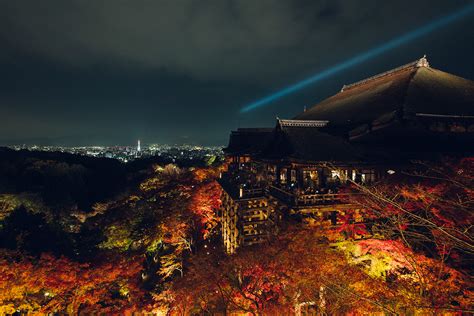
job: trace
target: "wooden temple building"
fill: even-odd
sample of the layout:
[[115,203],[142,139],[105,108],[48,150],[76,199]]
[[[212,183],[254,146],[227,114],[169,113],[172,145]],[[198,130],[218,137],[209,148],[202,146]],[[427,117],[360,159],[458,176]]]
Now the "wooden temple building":
[[349,85],[344,85],[338,93],[320,102],[292,119],[277,119],[275,128],[241,128],[231,132],[228,146],[225,151],[229,164],[228,171],[222,174],[220,181],[223,190],[221,215],[222,219],[222,237],[227,253],[234,253],[238,247],[262,242],[278,231],[278,222],[288,215],[311,224],[332,227],[337,226],[342,215],[350,215],[354,222],[364,221],[363,211],[352,205],[344,188],[349,181],[368,184],[411,167],[411,160],[434,160],[444,156],[465,156],[474,154],[474,82],[430,67],[428,60],[424,57],[416,61]]

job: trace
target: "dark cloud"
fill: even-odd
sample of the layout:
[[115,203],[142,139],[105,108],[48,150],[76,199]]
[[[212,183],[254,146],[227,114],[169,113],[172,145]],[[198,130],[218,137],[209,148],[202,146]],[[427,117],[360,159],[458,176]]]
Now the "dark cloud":
[[80,66],[98,63],[111,63],[126,67],[164,68],[203,79],[214,78],[264,78],[307,65],[322,64],[333,58],[330,54],[315,54],[319,51],[330,51],[342,57],[348,46],[352,49],[363,48],[422,23],[431,17],[440,15],[467,1],[386,1],[382,3],[378,0],[352,1],[331,0],[325,1],[245,1],[131,1],[127,0],[83,1],[46,0],[42,1],[19,1],[2,1],[1,6],[2,27],[0,33],[17,49],[67,64]]
[[[169,134],[203,141],[216,141],[238,124],[269,124],[276,113],[275,108],[245,117],[238,117],[238,107],[264,94],[430,21],[468,3],[462,0],[382,1],[378,0],[270,1],[232,1],[228,0],[188,1],[103,0],[99,1],[70,0],[14,1],[0,0],[0,65],[4,71],[0,93],[0,115],[12,118],[9,123],[0,127],[4,139],[38,134],[42,136],[82,134],[89,132],[102,135],[111,134],[117,143],[127,135],[146,134],[157,140],[170,141]],[[459,61],[450,61],[450,56],[472,56],[473,22],[462,21],[448,30],[437,33],[417,43],[412,43],[376,61],[371,65],[348,72],[336,82],[329,82],[278,104],[278,114],[293,115],[303,106],[333,92],[335,86],[411,60],[426,52],[442,65],[451,68],[465,76],[473,72],[464,69]],[[464,67],[474,68],[474,63],[470,60]],[[19,125],[27,126],[19,132]],[[440,41],[449,41],[450,47]]]

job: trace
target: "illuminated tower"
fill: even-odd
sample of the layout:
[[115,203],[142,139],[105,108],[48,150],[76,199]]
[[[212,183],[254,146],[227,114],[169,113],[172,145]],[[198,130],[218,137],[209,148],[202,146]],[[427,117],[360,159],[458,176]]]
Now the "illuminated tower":
[[140,140],[138,140],[137,147],[137,151],[140,152],[141,151],[141,147]]

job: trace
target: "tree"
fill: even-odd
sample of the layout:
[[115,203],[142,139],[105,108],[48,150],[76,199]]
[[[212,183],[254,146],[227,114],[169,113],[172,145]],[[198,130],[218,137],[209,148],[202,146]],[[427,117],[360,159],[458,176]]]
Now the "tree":
[[221,202],[220,198],[221,190],[216,181],[214,181],[203,184],[197,186],[193,194],[189,208],[196,218],[195,227],[198,231],[201,238],[204,239],[208,239],[212,234],[219,223],[218,212]]
[[238,253],[229,257],[220,252],[200,253],[191,257],[190,264],[182,279],[175,280],[168,294],[170,298],[168,302],[172,311],[219,313],[242,312],[256,315],[293,314],[296,307],[305,308],[312,306],[329,314],[339,314],[354,310],[369,311],[393,310],[387,302],[393,300],[396,295],[385,283],[374,280],[358,267],[347,262],[344,255],[325,242],[319,231],[302,227],[298,227],[286,231],[274,240],[266,244],[240,249]]
[[45,253],[38,258],[26,257],[17,253],[3,251],[0,255],[0,302],[1,310],[5,313],[11,313],[15,311],[24,312],[57,313],[77,314],[79,312],[100,312],[104,313],[119,312],[126,310],[140,310],[144,300],[143,293],[140,289],[138,282],[139,271],[141,270],[141,261],[136,258],[129,259],[119,258],[110,258],[94,265],[87,263],[78,263],[63,257],[56,257]]
[[353,188],[362,193],[353,197],[351,201],[357,203],[370,212],[369,216],[373,222],[371,231],[383,239],[363,241],[359,243],[359,251],[371,253],[375,252],[379,259],[385,258],[397,266],[386,270],[387,278],[404,289],[405,296],[413,298],[412,304],[418,308],[448,311],[469,311],[470,307],[465,298],[473,294],[468,290],[466,273],[470,272],[472,268],[470,259],[474,252],[473,218],[474,214],[474,159],[467,158],[456,161],[445,161],[441,163],[425,163],[419,162],[415,172],[403,171],[371,186],[366,186],[353,182]]
[[445,260],[457,258],[461,255],[470,256],[474,253],[474,231],[472,225],[474,218],[474,159],[464,159],[457,162],[446,162],[442,164],[422,164],[424,170],[410,173],[406,172],[398,176],[394,176],[371,186],[363,186],[353,182],[354,187],[364,194],[354,197],[354,201],[372,212],[372,217],[377,219],[375,228],[387,238],[400,238],[408,246],[416,250],[422,250],[430,256],[437,256]]

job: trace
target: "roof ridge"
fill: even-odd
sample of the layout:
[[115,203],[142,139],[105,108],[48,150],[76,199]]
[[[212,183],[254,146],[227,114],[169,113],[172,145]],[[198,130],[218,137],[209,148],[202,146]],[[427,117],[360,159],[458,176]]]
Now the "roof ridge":
[[[418,68],[420,68],[421,67],[417,67],[416,71],[410,74],[408,80],[405,85],[404,90],[400,104],[400,109],[399,107],[398,114],[399,118],[403,119],[406,113],[405,114],[406,106],[406,101],[408,97],[408,94],[414,79],[418,72]],[[422,59],[426,61],[427,66],[423,66],[429,68],[429,65],[425,55]]]
[[330,122],[326,120],[303,120],[285,119],[281,119],[277,118],[278,124],[282,127],[324,127]]
[[423,57],[415,61],[406,64],[387,71],[381,73],[353,83],[348,85],[343,85],[340,92],[343,92],[354,87],[361,85],[367,82],[387,76],[405,69],[414,68],[426,67],[429,68],[430,66],[428,61],[426,57],[426,55],[423,56]]
[[230,131],[233,132],[237,132],[235,133],[244,132],[262,132],[271,131],[274,129],[271,127],[250,127],[246,128],[239,128],[236,130]]

